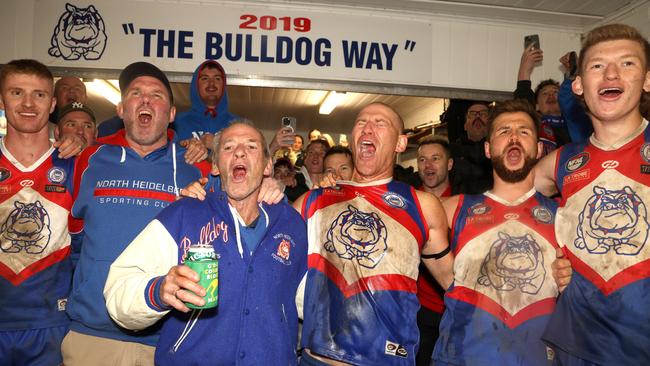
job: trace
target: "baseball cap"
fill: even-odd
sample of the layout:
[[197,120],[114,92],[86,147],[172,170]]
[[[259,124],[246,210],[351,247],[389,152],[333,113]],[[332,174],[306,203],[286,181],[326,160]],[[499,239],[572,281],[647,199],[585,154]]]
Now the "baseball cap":
[[94,123],[96,122],[96,118],[93,111],[87,106],[80,102],[73,102],[64,106],[59,112],[59,117],[57,122],[60,122],[68,113],[78,111],[82,111],[89,115]]
[[121,73],[119,77],[119,86],[121,91],[124,92],[133,80],[141,76],[149,76],[157,79],[165,86],[169,93],[171,103],[173,103],[173,95],[170,83],[165,74],[156,66],[150,63],[140,61],[142,62],[135,62],[127,66]]

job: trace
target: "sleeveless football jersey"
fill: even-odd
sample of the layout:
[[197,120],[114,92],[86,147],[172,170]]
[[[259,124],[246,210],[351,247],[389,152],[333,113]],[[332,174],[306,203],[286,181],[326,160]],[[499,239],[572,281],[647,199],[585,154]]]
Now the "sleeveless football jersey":
[[445,312],[441,321],[439,337],[435,347],[433,358],[437,364],[498,365],[546,365],[551,363],[552,355],[547,355],[547,350],[541,338],[549,316],[553,310],[558,292],[557,287],[552,277],[551,264],[555,258],[556,244],[553,225],[557,203],[532,190],[516,202],[508,203],[489,193],[478,195],[461,195],[454,215],[451,246],[455,256],[454,267],[454,282],[445,295]]
[[561,296],[544,338],[551,344],[570,354],[591,362],[602,364],[633,365],[650,364],[650,256],[648,205],[650,201],[650,132],[647,121],[643,121],[637,132],[631,138],[607,149],[592,138],[590,142],[568,145],[559,152],[556,164],[556,181],[563,198],[557,213],[556,237],[574,267],[571,282]]
[[70,236],[68,232],[68,217],[72,202],[71,187],[75,159],[59,159],[56,150],[52,148],[30,167],[24,167],[11,155],[0,139],[0,326],[0,330],[26,330],[67,325],[69,321],[65,313],[65,307],[71,284],[72,272]]
[[311,190],[303,203],[302,214],[307,221],[309,244],[308,271],[306,282],[302,344],[313,352],[334,359],[357,365],[413,365],[415,361],[415,349],[419,339],[416,318],[419,305],[416,295],[416,283],[421,249],[427,238],[428,232],[414,188],[405,184],[387,179],[364,185],[345,181],[336,188]]

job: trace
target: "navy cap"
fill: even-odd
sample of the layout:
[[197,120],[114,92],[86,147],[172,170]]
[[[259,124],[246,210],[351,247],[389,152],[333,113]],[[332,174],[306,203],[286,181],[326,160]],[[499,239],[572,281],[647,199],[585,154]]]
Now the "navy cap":
[[58,122],[62,121],[65,116],[69,113],[77,111],[82,111],[88,114],[91,118],[93,122],[96,122],[96,118],[93,111],[87,106],[80,102],[74,102],[67,105],[60,109],[59,114]]
[[165,86],[169,93],[171,102],[173,105],[173,95],[170,83],[165,74],[159,68],[152,64],[147,62],[136,62],[127,66],[121,73],[119,77],[119,86],[121,91],[124,92],[133,80],[141,76],[149,76],[158,79]]

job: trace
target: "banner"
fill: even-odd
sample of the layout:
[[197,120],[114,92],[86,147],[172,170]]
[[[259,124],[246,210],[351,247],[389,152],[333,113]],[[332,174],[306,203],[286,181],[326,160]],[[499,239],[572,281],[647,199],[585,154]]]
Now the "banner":
[[33,56],[51,66],[120,70],[133,61],[148,61],[168,72],[192,72],[204,59],[214,59],[220,62],[229,74],[256,77],[281,77],[426,85],[431,83],[432,57],[432,28],[430,22],[382,16],[364,16],[290,7],[286,8],[227,4],[189,4],[141,1],[99,0],[91,2],[56,0],[35,0],[34,13]]

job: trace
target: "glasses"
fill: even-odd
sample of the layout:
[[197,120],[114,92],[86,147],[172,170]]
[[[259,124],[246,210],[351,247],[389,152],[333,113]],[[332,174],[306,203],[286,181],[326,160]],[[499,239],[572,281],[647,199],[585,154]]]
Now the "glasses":
[[489,113],[487,110],[482,110],[480,111],[468,111],[468,116],[472,118],[477,118],[475,117],[479,116],[483,118],[487,118]]

